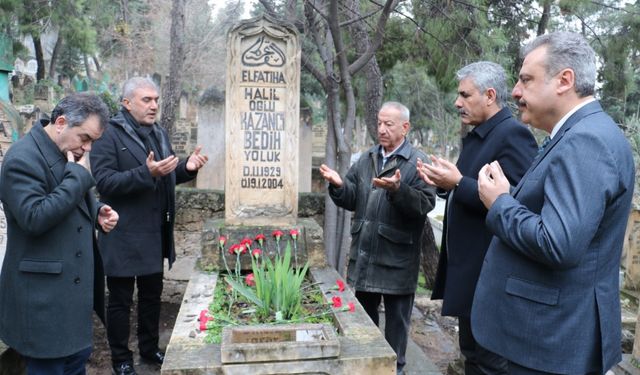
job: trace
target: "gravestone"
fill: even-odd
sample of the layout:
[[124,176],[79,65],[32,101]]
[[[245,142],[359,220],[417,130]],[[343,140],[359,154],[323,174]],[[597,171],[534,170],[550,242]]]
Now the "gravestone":
[[227,45],[227,72],[225,118],[226,131],[225,190],[225,217],[227,224],[246,225],[285,225],[295,223],[298,209],[298,159],[300,48],[297,30],[291,25],[274,23],[266,16],[242,22],[230,30]]
[[[10,146],[14,137],[14,129],[19,126],[20,116],[8,103],[0,101],[0,169],[1,167],[3,158]],[[0,203],[0,273],[1,271],[6,249],[6,238],[7,232],[6,221],[2,205]]]
[[225,178],[225,137],[223,136],[225,127],[224,120],[224,93],[215,88],[211,87],[206,90],[199,99],[197,112],[198,124],[197,134],[198,140],[197,144],[202,145],[202,152],[209,157],[209,162],[202,167],[198,173],[198,177],[196,181],[196,187],[202,189],[224,190]]
[[624,247],[625,260],[624,265],[626,271],[624,277],[624,288],[634,290],[640,289],[640,211],[632,210],[629,217],[626,232]]

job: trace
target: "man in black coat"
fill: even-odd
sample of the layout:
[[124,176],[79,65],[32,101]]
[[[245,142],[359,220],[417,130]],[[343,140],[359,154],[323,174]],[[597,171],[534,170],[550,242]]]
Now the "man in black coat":
[[112,355],[114,374],[135,375],[132,352],[128,349],[129,331],[129,314],[132,303],[134,286],[137,282],[138,294],[138,344],[140,355],[143,359],[162,364],[165,353],[158,348],[160,314],[164,258],[168,259],[170,268],[175,259],[173,232],[175,209],[175,185],[193,179],[199,170],[208,160],[206,156],[200,154],[199,146],[187,160],[179,161],[172,151],[167,132],[155,123],[159,97],[157,87],[150,79],[135,76],[124,83],[122,98],[122,107],[118,114],[112,118],[104,135],[94,146],[91,156],[91,166],[97,182],[97,188],[102,201],[106,202],[119,211],[121,220],[119,227],[108,236],[99,236],[100,249],[103,257],[109,295],[107,314],[107,333]]
[[84,374],[86,362],[91,352],[92,342],[92,309],[103,317],[104,283],[100,257],[95,246],[94,230],[99,229],[106,233],[112,230],[118,221],[118,214],[108,206],[98,204],[91,190],[95,182],[88,169],[88,154],[94,141],[101,136],[108,120],[108,109],[98,96],[87,94],[75,94],[62,99],[53,110],[50,123],[44,122],[35,124],[30,132],[12,146],[4,157],[0,179],[0,196],[6,217],[7,229],[7,248],[0,279],[0,339],[26,358],[27,374]]
[[457,72],[458,85],[458,96],[455,104],[459,111],[462,123],[474,127],[464,138],[461,152],[456,165],[431,155],[432,164],[420,163],[419,170],[425,181],[438,187],[438,194],[447,200],[440,257],[432,299],[443,299],[442,314],[459,318],[459,340],[461,351],[465,358],[465,374],[506,374],[506,360],[478,345],[471,332],[470,315],[475,288],[492,235],[485,226],[486,209],[479,198],[477,183],[478,172],[485,164],[498,160],[511,184],[515,186],[531,164],[537,152],[537,145],[531,132],[514,118],[506,105],[509,95],[506,84],[506,75],[502,67],[494,63],[483,61],[468,65]]
[[405,355],[420,262],[421,237],[427,213],[435,206],[435,188],[423,182],[416,170],[417,159],[426,157],[424,153],[412,146],[406,137],[410,127],[410,112],[404,105],[396,102],[387,102],[382,105],[378,115],[378,144],[367,150],[349,170],[344,181],[337,172],[323,164],[319,169],[323,177],[329,184],[329,195],[337,206],[355,212],[351,229],[352,240],[348,263],[347,281],[355,289],[356,297],[376,325],[379,319],[378,308],[383,298],[385,309],[385,338],[397,354],[397,372],[401,375],[405,362]]

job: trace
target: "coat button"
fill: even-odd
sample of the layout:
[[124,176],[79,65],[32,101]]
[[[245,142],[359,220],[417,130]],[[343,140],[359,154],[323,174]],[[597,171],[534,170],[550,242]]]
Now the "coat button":
[[75,253],[76,257],[81,257],[82,255],[81,251],[79,251]]
[[77,284],[81,283],[80,282],[80,278],[78,277],[74,279],[74,283]]
[[83,228],[84,227],[80,226],[78,228],[77,226],[77,231],[80,232],[82,232]]

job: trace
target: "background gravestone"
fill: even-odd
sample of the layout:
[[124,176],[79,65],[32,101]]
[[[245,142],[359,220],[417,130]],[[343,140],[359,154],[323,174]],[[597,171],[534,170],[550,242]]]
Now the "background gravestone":
[[300,48],[298,34],[292,25],[276,23],[266,16],[262,16],[242,22],[230,30],[227,42],[227,71],[225,117],[226,134],[225,187],[225,220],[228,225],[290,225],[296,222],[298,207],[299,173],[299,128]]
[[[14,126],[17,127],[20,120],[20,116],[11,106],[4,102],[0,101],[0,169],[1,167],[3,158],[10,146],[14,135]],[[1,271],[6,249],[6,237],[7,233],[6,220],[3,209],[3,207],[0,203],[0,273]],[[11,124],[16,121],[15,125]]]

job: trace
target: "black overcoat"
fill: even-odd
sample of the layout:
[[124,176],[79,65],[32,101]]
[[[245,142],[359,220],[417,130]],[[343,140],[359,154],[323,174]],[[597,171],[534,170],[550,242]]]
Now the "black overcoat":
[[487,211],[479,197],[477,182],[478,173],[484,165],[497,160],[512,186],[516,185],[529,167],[537,152],[537,145],[531,131],[515,119],[506,107],[485,122],[475,127],[463,140],[463,148],[456,164],[463,177],[457,188],[448,192],[438,191],[440,196],[447,198],[440,255],[432,299],[443,299],[442,315],[469,317],[476,285],[488,246],[493,236],[484,223]]
[[[421,237],[427,213],[433,209],[435,202],[435,188],[427,184],[419,177],[416,167],[417,157],[426,160],[426,155],[405,141],[403,147],[398,150],[378,173],[378,157],[381,145],[376,145],[365,152],[349,170],[340,188],[330,185],[329,194],[336,205],[355,212],[351,229],[352,240],[348,263],[347,281],[358,291],[400,295],[413,294],[416,289],[420,263]],[[399,190],[392,193],[384,189],[374,187],[371,180],[376,177],[391,177],[397,169],[401,172],[401,182]]]
[[[121,112],[112,118],[102,137],[93,144],[90,158],[92,171],[96,179],[100,200],[108,204],[119,213],[119,224],[107,235],[99,235],[98,239],[107,277],[130,277],[163,272],[163,259],[167,257],[170,267],[176,258],[173,237],[173,230],[175,211],[175,185],[193,179],[197,173],[190,174],[186,169],[186,160],[182,160],[169,176],[171,180],[165,197],[157,187],[156,179],[152,177],[146,163],[148,154],[144,145],[131,126],[126,123],[124,116]],[[174,154],[166,131],[155,123],[152,129],[161,143],[161,159]],[[168,198],[168,212],[162,212],[162,208]]]
[[[95,304],[103,307],[104,289],[103,278],[94,239],[99,205],[90,189],[96,184],[90,173],[78,163],[70,163],[40,125],[36,123],[31,131],[11,147],[4,158],[0,178],[0,194],[7,222],[7,248],[0,278],[0,339],[23,355],[39,358],[57,358],[70,355],[92,346],[92,310]],[[94,279],[103,288],[94,294]],[[95,268],[100,272],[94,276]]]

